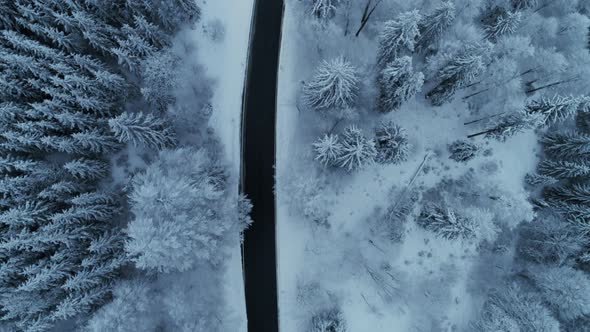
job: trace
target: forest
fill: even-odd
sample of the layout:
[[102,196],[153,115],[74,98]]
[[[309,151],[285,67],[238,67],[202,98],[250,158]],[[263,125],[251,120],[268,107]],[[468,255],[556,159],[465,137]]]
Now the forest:
[[282,306],[299,307],[281,315],[283,330],[313,332],[382,330],[405,331],[568,331],[590,331],[590,89],[590,2],[583,0],[358,0],[287,1],[283,38],[282,73],[279,86],[278,135],[286,152],[277,151],[277,178],[279,209],[279,243],[289,241],[279,259],[279,281],[286,298],[280,301]]
[[239,244],[239,234],[250,222],[248,215],[251,204],[232,190],[238,181],[229,167],[218,138],[207,122],[212,113],[210,80],[196,60],[194,41],[183,36],[182,31],[193,31],[202,18],[200,2],[192,0],[1,0],[0,10],[0,331],[233,331],[218,318],[226,311],[223,278],[230,249]]

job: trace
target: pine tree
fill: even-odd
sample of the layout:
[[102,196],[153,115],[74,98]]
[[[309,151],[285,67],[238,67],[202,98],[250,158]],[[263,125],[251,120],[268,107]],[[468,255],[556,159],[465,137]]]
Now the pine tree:
[[401,54],[405,52],[413,52],[416,38],[420,36],[418,26],[421,16],[417,10],[403,13],[399,15],[397,19],[391,20],[385,22],[380,34],[379,39],[378,62],[383,66],[396,59]]
[[461,140],[457,140],[448,146],[448,150],[450,154],[449,158],[457,162],[467,162],[471,160],[476,157],[479,152],[479,147],[476,145],[467,141]]
[[590,155],[590,135],[577,132],[567,132],[563,133],[551,132],[542,137],[542,142],[544,145],[544,149],[548,154],[557,159],[567,159],[583,157],[583,156]]
[[527,174],[525,177],[525,182],[530,185],[533,186],[545,186],[554,184],[558,182],[559,180],[549,176],[536,173],[532,173],[534,174]]
[[343,147],[339,140],[339,136],[332,134],[325,134],[322,138],[318,139],[313,145],[316,155],[315,159],[319,161],[322,165],[327,166],[335,166],[338,160],[343,152]]
[[518,244],[518,250],[521,256],[530,261],[541,264],[563,264],[567,260],[573,257],[583,249],[587,242],[584,236],[571,224],[562,221],[557,218],[545,218],[535,220],[530,223],[525,224],[521,231],[520,240]]
[[64,169],[75,178],[85,180],[97,180],[105,177],[109,173],[110,165],[105,161],[82,158],[73,160],[63,165]]
[[388,63],[386,67],[382,70],[379,79],[380,95],[379,104],[382,112],[389,112],[393,110],[397,110],[403,103],[411,98],[421,90],[424,80],[424,74],[413,72],[412,61],[410,57],[405,56],[396,59],[392,62]]
[[469,137],[473,137],[481,135],[501,141],[503,141],[525,130],[537,128],[543,123],[544,119],[540,114],[534,114],[523,112],[518,112],[513,114],[509,114],[500,118],[499,120],[492,128],[476,134],[469,135]]
[[574,162],[570,161],[564,161],[560,160],[556,161],[548,160],[544,160],[539,164],[538,169],[539,173],[543,175],[552,177],[558,179],[565,179],[585,176],[590,175],[590,166],[581,161]]
[[465,47],[456,54],[450,58],[450,60],[437,74],[441,81],[425,96],[431,101],[432,105],[439,106],[449,101],[458,89],[472,82],[476,77],[482,73],[485,68],[485,61],[486,51],[490,46],[487,44],[473,44]]
[[451,0],[446,0],[431,13],[422,17],[418,25],[419,31],[419,36],[416,43],[416,49],[420,52],[426,51],[429,47],[438,41],[438,40],[447,29],[451,27],[454,22],[456,17],[455,6]]
[[[550,311],[543,305],[541,300],[533,294],[527,292],[522,288],[516,284],[510,284],[492,292],[484,305],[484,309],[490,309],[494,307],[499,311],[505,312],[506,316],[516,321],[521,331],[550,332],[560,332],[560,324],[552,315]],[[507,322],[508,326],[513,325],[509,322]],[[511,332],[515,330],[509,330]]]
[[497,16],[495,20],[492,24],[484,26],[485,38],[489,39],[493,41],[497,39],[502,36],[512,34],[515,32],[519,25],[522,17],[521,12],[517,11],[512,12],[508,11],[501,15]]
[[545,189],[544,193],[544,197],[548,200],[554,200],[572,204],[582,204],[590,205],[590,185],[583,183],[576,183],[557,187],[550,187]]
[[351,63],[342,57],[339,57],[328,61],[324,60],[316,70],[312,80],[304,85],[302,93],[303,103],[309,108],[320,111],[336,108],[346,108],[352,106],[358,92],[358,86],[359,82],[357,70]]
[[376,156],[377,156],[377,152],[374,141],[364,136],[361,130],[353,125],[346,128],[345,129],[342,135],[342,153],[338,159],[339,166],[346,169],[349,172],[363,168],[365,165],[373,163]]
[[554,266],[537,266],[539,267],[529,268],[528,274],[535,282],[543,297],[557,313],[562,320],[569,321],[588,315],[590,312],[590,279],[583,272],[568,266],[552,267]]
[[576,113],[580,104],[584,100],[580,97],[577,98],[572,96],[566,97],[556,95],[551,98],[543,97],[541,99],[529,101],[524,110],[529,114],[540,114],[544,119],[543,126],[549,126],[556,123],[562,122],[573,117]]
[[522,10],[534,8],[538,6],[538,4],[539,0],[511,0],[513,8],[517,10]]
[[171,127],[167,124],[165,120],[156,117],[151,114],[137,113],[124,113],[118,117],[109,120],[109,125],[114,134],[121,143],[131,143],[136,146],[146,146],[161,149],[168,146],[175,146],[176,140]]
[[451,240],[452,239],[460,238],[467,239],[474,237],[476,232],[472,221],[456,213],[454,209],[434,203],[429,203],[424,206],[418,218],[417,223],[426,229],[432,231],[443,238]]
[[381,122],[379,126],[375,130],[375,141],[377,153],[376,161],[383,164],[398,164],[406,160],[409,154],[410,146],[405,129],[402,128],[392,121],[387,122]]

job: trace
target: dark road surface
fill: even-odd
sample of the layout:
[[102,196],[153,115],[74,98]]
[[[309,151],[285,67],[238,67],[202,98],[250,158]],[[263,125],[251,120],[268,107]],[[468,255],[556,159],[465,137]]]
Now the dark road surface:
[[274,186],[276,97],[278,66],[283,8],[283,0],[256,0],[253,23],[243,104],[242,135],[242,160],[241,189],[253,202],[252,218],[255,223],[244,233],[243,259],[248,327],[248,332],[278,332],[278,320],[276,266],[275,211]]

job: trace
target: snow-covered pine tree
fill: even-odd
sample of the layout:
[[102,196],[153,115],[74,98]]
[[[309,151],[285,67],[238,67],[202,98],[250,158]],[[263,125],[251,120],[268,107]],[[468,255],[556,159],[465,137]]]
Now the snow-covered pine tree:
[[574,117],[584,97],[579,97],[554,95],[552,98],[543,97],[537,100],[532,100],[527,103],[525,107],[525,111],[530,114],[539,114],[544,117],[543,126],[549,126],[553,124],[561,122]]
[[517,248],[521,257],[529,261],[540,264],[562,264],[580,252],[588,242],[583,234],[571,224],[563,221],[558,218],[546,217],[542,219],[537,219],[530,223],[523,225]]
[[518,10],[522,10],[534,8],[538,6],[539,2],[539,0],[511,0],[512,5],[514,9]]
[[535,282],[543,298],[556,312],[559,318],[565,321],[570,321],[590,314],[590,280],[585,273],[568,266],[537,266],[529,268],[528,274]]
[[506,12],[496,17],[494,23],[484,26],[484,34],[487,39],[494,41],[500,37],[506,35],[513,34],[516,30],[520,24],[522,17],[521,11],[506,11]]
[[342,148],[342,152],[338,160],[338,165],[350,172],[360,169],[369,164],[373,163],[378,153],[376,149],[375,142],[364,135],[360,129],[353,125],[346,128],[345,129],[341,136]]
[[583,183],[575,183],[556,187],[551,187],[545,188],[543,194],[547,201],[554,200],[560,202],[571,204],[590,205],[590,185]]
[[314,150],[316,154],[316,158],[322,165],[327,166],[335,166],[338,160],[343,152],[343,147],[339,140],[338,135],[332,134],[326,134],[317,140],[313,145]]
[[487,42],[483,44],[473,44],[465,46],[456,54],[452,56],[446,65],[437,72],[437,77],[441,80],[433,89],[428,92],[426,96],[430,101],[432,105],[439,106],[449,101],[458,89],[472,82],[476,77],[482,73],[485,68],[485,58],[490,46]]
[[555,161],[551,160],[543,160],[538,166],[538,171],[540,174],[558,179],[567,179],[571,178],[582,177],[590,175],[590,166],[586,162],[582,160],[574,161],[569,161],[559,160]]
[[[499,288],[492,291],[484,305],[484,309],[489,309],[492,305],[503,312],[509,317],[515,320],[518,324],[519,329],[515,330],[505,330],[512,332],[517,331],[556,332],[560,332],[560,324],[553,316],[550,310],[545,307],[539,297],[532,293],[527,292],[524,288],[515,283],[512,283]],[[508,327],[513,325],[508,322]]]
[[302,97],[303,103],[310,108],[319,111],[329,110],[335,108],[346,108],[352,106],[357,95],[359,87],[358,88],[359,80],[357,70],[350,62],[341,57],[330,60],[324,60],[317,68],[312,79],[303,86]]
[[422,89],[424,79],[424,75],[419,72],[417,73],[413,71],[412,60],[409,56],[402,56],[387,64],[381,72],[379,79],[380,96],[379,101],[379,107],[382,112],[389,112],[398,109],[403,103],[411,98]]
[[164,119],[155,117],[151,114],[139,113],[125,113],[115,118],[109,120],[109,127],[119,141],[123,143],[131,143],[136,146],[146,146],[161,149],[168,146],[174,146],[176,143],[176,139],[172,129],[168,123]]
[[69,174],[78,179],[94,181],[105,177],[109,174],[110,166],[106,161],[100,160],[83,158],[79,158],[68,162],[63,165],[63,167]]
[[399,126],[392,121],[387,122],[381,122],[379,126],[375,130],[375,141],[377,153],[376,160],[377,162],[385,164],[398,164],[406,160],[410,151],[410,146],[405,129]]
[[397,58],[400,54],[404,54],[406,52],[413,52],[416,39],[419,35],[418,23],[421,19],[421,16],[417,10],[410,11],[400,14],[396,19],[392,20],[386,21],[380,33],[379,38],[378,61],[380,65],[384,66]]
[[311,12],[316,18],[321,19],[326,19],[330,18],[335,14],[337,7],[341,4],[342,0],[307,0],[310,2]]
[[556,132],[550,132],[543,137],[541,141],[544,145],[544,151],[554,158],[559,159],[564,159],[579,158],[585,156],[590,155],[590,135],[578,132],[566,132],[562,133]]
[[456,17],[456,12],[454,2],[451,0],[444,0],[439,7],[438,7],[431,13],[422,17],[418,25],[419,31],[419,36],[416,42],[416,50],[420,52],[426,51],[429,47],[438,42],[438,40],[445,31],[452,26]]
[[426,203],[423,207],[417,220],[418,225],[437,234],[443,238],[451,240],[458,238],[467,239],[475,237],[475,229],[473,223],[468,219],[456,213],[455,210],[447,206],[435,203]]
[[514,136],[516,134],[528,129],[533,129],[538,127],[544,122],[544,117],[539,114],[533,114],[525,112],[515,112],[517,113],[505,115],[500,118],[492,128],[479,133],[470,135],[469,137],[474,137],[480,135],[485,135],[486,137],[493,138],[500,141],[504,141],[510,137]]
[[559,180],[549,176],[536,173],[532,173],[534,174],[527,174],[525,177],[525,182],[530,185],[533,186],[545,186],[554,184],[558,182]]
[[557,199],[547,199],[545,202],[547,206],[565,218],[565,220],[576,225],[586,224],[590,224],[590,210],[587,205],[565,202],[561,200]]
[[449,158],[457,162],[466,162],[475,158],[479,151],[479,146],[464,140],[457,140],[448,146],[448,150],[450,154]]
[[307,331],[312,332],[347,332],[346,322],[343,316],[341,311],[337,308],[327,310],[323,310],[313,316],[310,323],[310,326]]

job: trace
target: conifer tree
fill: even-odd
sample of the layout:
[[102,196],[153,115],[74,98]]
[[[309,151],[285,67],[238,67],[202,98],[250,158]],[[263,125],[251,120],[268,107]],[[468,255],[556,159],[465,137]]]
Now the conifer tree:
[[402,13],[394,20],[390,20],[385,22],[380,34],[379,39],[378,62],[383,66],[392,61],[405,52],[413,52],[416,39],[419,35],[418,23],[422,17],[417,10],[413,10],[413,11]]
[[590,205],[590,185],[583,183],[575,183],[556,187],[550,187],[545,189],[544,193],[543,193],[547,200],[553,200],[560,201],[566,203],[573,204]]
[[565,97],[558,95],[556,95],[551,98],[543,97],[541,99],[529,101],[525,107],[525,111],[530,114],[540,114],[544,119],[543,126],[549,126],[556,123],[562,122],[573,117],[576,113],[583,99],[582,97]]
[[439,70],[437,77],[441,80],[426,96],[434,106],[439,106],[449,101],[458,89],[472,82],[476,77],[482,73],[485,67],[485,61],[486,51],[490,46],[487,44],[473,44],[465,47],[456,54],[450,58],[449,62],[445,66]]
[[590,166],[582,161],[564,161],[560,160],[556,161],[548,160],[544,160],[539,164],[538,169],[540,174],[558,179],[565,179],[585,176],[590,175]]
[[519,11],[512,12],[508,11],[500,15],[498,15],[493,23],[489,25],[484,26],[485,37],[493,41],[497,39],[502,36],[512,34],[516,31],[521,21],[522,16]]
[[551,132],[542,137],[542,141],[544,145],[544,150],[553,157],[557,159],[564,159],[579,158],[590,154],[590,135],[577,132],[567,132],[563,133]]
[[552,308],[554,308],[560,318],[565,321],[570,321],[590,314],[590,280],[583,272],[568,266],[561,266],[557,267],[551,266],[539,266],[530,269],[528,274],[535,282],[544,300],[548,302]]
[[534,8],[538,6],[538,4],[539,0],[511,0],[512,5],[514,9],[518,10],[522,10]]
[[109,172],[109,164],[104,161],[84,158],[81,158],[68,162],[63,166],[66,171],[74,177],[78,179],[89,180],[95,180],[100,179],[106,176]]
[[366,137],[356,126],[353,125],[346,128],[345,129],[342,135],[342,153],[338,159],[339,166],[346,169],[349,172],[360,169],[366,165],[374,162],[377,152],[374,141]]
[[398,164],[406,160],[409,154],[410,146],[405,129],[402,128],[392,121],[387,122],[381,122],[375,131],[375,141],[377,152],[376,161],[385,164]]
[[350,62],[341,57],[336,58],[328,61],[324,60],[317,68],[311,81],[306,83],[303,88],[302,94],[303,102],[309,108],[320,111],[329,110],[335,108],[346,108],[352,106],[358,92],[358,86],[359,82],[357,70]]
[[332,134],[325,134],[322,138],[318,139],[313,145],[316,155],[315,159],[319,161],[322,165],[327,166],[334,166],[337,162],[343,152],[343,147],[339,140],[339,136]]
[[438,42],[438,40],[445,31],[452,26],[455,20],[456,16],[455,6],[452,0],[444,0],[439,7],[438,7],[431,13],[422,17],[418,25],[419,33],[416,44],[416,49],[420,52],[424,52],[432,45]]
[[392,62],[388,63],[386,67],[382,70],[379,80],[380,96],[379,102],[381,111],[385,112],[389,112],[393,110],[397,110],[403,103],[411,98],[421,90],[424,80],[424,74],[413,72],[412,61],[410,57],[405,56],[396,59]]
[[158,118],[151,114],[137,113],[124,113],[118,117],[109,120],[109,125],[112,131],[119,141],[123,143],[131,143],[136,146],[146,146],[161,149],[167,146],[173,146],[176,142],[172,129],[164,119]]

